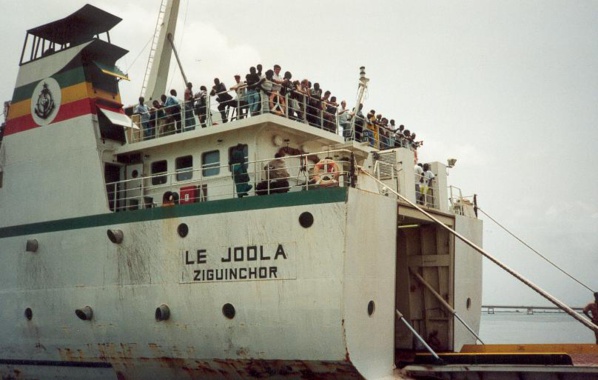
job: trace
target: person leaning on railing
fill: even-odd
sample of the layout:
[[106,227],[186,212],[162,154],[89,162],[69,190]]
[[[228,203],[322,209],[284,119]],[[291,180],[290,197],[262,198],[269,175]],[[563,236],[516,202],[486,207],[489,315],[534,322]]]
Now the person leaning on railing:
[[316,127],[320,127],[321,120],[322,106],[322,91],[320,87],[319,83],[315,82],[309,92],[308,111],[307,110],[308,117],[308,121],[312,126]]
[[249,70],[251,71],[246,76],[246,83],[247,87],[246,96],[246,100],[249,106],[249,110],[252,116],[259,114],[260,107],[260,95],[258,91],[258,84],[260,81],[260,76],[256,73],[256,68],[252,66]]
[[292,93],[295,86],[294,85],[292,79],[292,73],[287,70],[284,74],[280,92],[281,97],[284,99],[285,107],[287,108],[283,108],[283,113],[289,118],[293,120],[298,120],[296,116],[298,109],[298,104]]
[[248,111],[249,107],[246,99],[247,99],[246,95],[247,85],[240,81],[240,75],[234,75],[235,83],[230,89],[233,91],[235,91],[236,97],[235,101],[236,105],[237,119],[242,119],[247,116]]
[[340,104],[340,108],[337,109],[337,113],[338,123],[342,130],[341,132],[346,141],[347,139],[351,137],[350,123],[349,121],[350,113],[346,106],[346,101],[342,100]]
[[160,135],[169,135],[175,133],[176,128],[175,127],[175,120],[169,109],[166,105],[168,99],[166,95],[162,93],[161,98],[161,108],[164,112],[164,119],[162,129]]
[[185,130],[189,130],[195,128],[194,106],[194,97],[192,88],[193,86],[191,82],[188,82],[184,94],[184,102],[185,124]]
[[216,99],[219,103],[217,108],[221,115],[221,119],[224,124],[228,121],[226,111],[227,107],[234,107],[234,102],[233,98],[227,91],[227,89],[224,83],[220,82],[219,78],[214,78],[214,85],[210,93],[211,96],[216,96]]
[[326,97],[326,101],[323,101],[323,112],[324,118],[323,125],[324,129],[332,133],[336,133],[336,116],[338,105],[336,101],[336,97],[334,95],[328,99],[330,95],[330,91],[326,91],[327,96]]
[[144,139],[145,140],[153,138],[151,125],[150,124],[150,111],[147,105],[145,105],[145,101],[144,97],[139,97],[139,103],[135,106],[134,110],[134,114],[140,115],[140,121],[142,126]]
[[149,124],[153,134],[157,136],[160,136],[162,132],[162,127],[165,120],[166,115],[162,107],[162,106],[158,100],[153,100],[152,104],[152,108],[150,110],[150,119]]
[[164,106],[166,110],[167,114],[171,116],[173,121],[175,124],[176,132],[179,133],[181,132],[181,108],[180,101],[177,97],[177,93],[175,89],[170,89],[170,96],[166,97],[166,100],[164,100]]
[[285,114],[285,103],[284,99],[281,95],[281,90],[284,82],[283,77],[280,76],[281,67],[276,64],[273,66],[272,85],[272,90],[270,96],[270,108],[271,112],[275,113],[281,116]]
[[195,101],[194,108],[195,106],[195,112],[199,119],[202,128],[206,128],[207,110],[207,90],[206,86],[200,86],[200,91],[196,93],[194,97]]

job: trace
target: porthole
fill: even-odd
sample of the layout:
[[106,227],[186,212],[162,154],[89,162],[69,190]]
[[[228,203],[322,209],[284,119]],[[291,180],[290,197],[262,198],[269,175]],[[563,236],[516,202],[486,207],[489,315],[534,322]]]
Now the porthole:
[[372,316],[375,311],[375,303],[372,299],[371,301],[369,301],[367,308],[368,315],[371,316]]
[[32,309],[30,308],[26,308],[24,314],[27,320],[32,320],[33,312],[32,314]]
[[222,308],[222,312],[225,317],[229,319],[233,319],[234,318],[236,313],[235,309],[233,305],[229,303],[226,303]]
[[168,306],[164,304],[161,304],[155,311],[155,317],[156,321],[165,321],[169,319],[170,317],[170,310]]
[[311,227],[312,226],[314,222],[314,218],[312,214],[309,212],[304,212],[300,215],[299,220],[299,222],[302,227],[307,228]]
[[182,223],[177,227],[177,231],[180,237],[185,237],[188,235],[189,231],[188,225],[184,223]]
[[91,307],[87,306],[84,307],[79,309],[74,310],[78,318],[84,321],[88,321],[92,319],[93,315],[93,311]]

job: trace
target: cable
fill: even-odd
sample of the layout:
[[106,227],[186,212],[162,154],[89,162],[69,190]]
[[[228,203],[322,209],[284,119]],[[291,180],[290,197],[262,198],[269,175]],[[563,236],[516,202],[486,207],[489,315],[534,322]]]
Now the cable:
[[152,36],[141,50],[137,56],[136,56],[132,62],[128,67],[126,72],[128,73],[131,69],[131,68],[136,62],[139,58],[144,52],[148,45],[152,42],[153,38],[153,36]]
[[546,257],[533,248],[521,239],[515,235],[494,219],[479,207],[477,209],[480,211],[505,231],[527,247],[550,264],[573,280],[587,289],[594,294],[594,291],[586,285],[578,280],[558,266]]

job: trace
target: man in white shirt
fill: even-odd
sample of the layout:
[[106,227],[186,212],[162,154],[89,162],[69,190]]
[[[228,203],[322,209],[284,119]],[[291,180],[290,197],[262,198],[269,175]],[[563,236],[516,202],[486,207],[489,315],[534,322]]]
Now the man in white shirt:
[[134,109],[134,114],[139,114],[144,136],[144,140],[153,138],[153,132],[150,126],[150,116],[149,107],[144,104],[144,97],[140,97],[139,102]]
[[427,205],[427,204],[434,205],[433,192],[431,188],[433,180],[434,180],[435,176],[430,169],[429,164],[425,163],[423,167],[424,172],[423,177],[423,186],[421,191],[424,198],[424,204]]

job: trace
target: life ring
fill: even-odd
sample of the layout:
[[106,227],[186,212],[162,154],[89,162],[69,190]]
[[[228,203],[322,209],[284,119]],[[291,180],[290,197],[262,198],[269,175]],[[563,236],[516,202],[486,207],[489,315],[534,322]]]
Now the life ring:
[[179,196],[177,192],[174,192],[168,191],[163,194],[162,206],[164,207],[173,206],[179,203]]
[[340,172],[339,166],[331,159],[323,159],[318,162],[314,167],[313,172],[313,179],[316,184],[325,187],[338,185],[338,180]]

